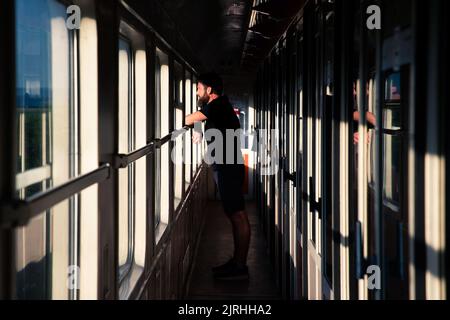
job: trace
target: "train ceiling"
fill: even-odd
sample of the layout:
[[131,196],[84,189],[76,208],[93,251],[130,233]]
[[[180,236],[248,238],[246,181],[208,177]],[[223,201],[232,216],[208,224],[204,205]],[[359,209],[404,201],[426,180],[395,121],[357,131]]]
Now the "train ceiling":
[[239,70],[240,65],[240,60],[250,15],[252,1],[226,0],[160,0],[161,5],[177,24],[184,37],[189,43],[200,62],[203,70],[208,70],[212,69],[223,75],[231,74]]
[[[251,0],[125,0],[137,11],[154,24],[157,30],[162,30],[162,35],[176,48],[198,67],[199,71],[214,70],[221,74],[230,76],[245,73],[254,73],[258,66],[275,45],[304,4],[305,0],[268,0],[264,3],[256,5],[257,1]],[[173,36],[176,33],[181,35],[181,41]]]
[[249,72],[254,72],[278,41],[290,25],[305,3],[305,0],[268,0],[252,7],[252,11],[247,33],[243,48],[241,64],[243,70]]

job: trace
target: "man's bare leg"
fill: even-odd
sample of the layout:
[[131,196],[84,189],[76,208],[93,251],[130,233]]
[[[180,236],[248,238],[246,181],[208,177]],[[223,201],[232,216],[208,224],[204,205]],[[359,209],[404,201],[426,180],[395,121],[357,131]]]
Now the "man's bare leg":
[[244,210],[233,214],[229,216],[232,226],[234,242],[234,259],[237,264],[241,266],[245,266],[247,262],[250,241],[251,235],[251,229],[248,217]]

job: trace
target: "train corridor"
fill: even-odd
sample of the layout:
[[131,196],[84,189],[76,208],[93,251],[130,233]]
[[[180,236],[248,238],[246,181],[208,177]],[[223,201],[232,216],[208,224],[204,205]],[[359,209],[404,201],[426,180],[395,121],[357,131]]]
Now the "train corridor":
[[197,255],[195,259],[189,281],[187,299],[192,300],[269,300],[280,299],[275,281],[273,269],[269,257],[265,240],[257,213],[255,202],[246,202],[246,208],[250,221],[252,233],[248,261],[250,279],[243,281],[222,281],[214,279],[211,271],[212,267],[228,260],[233,253],[233,239],[231,231],[231,226],[223,212],[220,202],[211,200],[207,205],[205,222],[197,249]]
[[[450,18],[450,1],[438,0],[65,0],[0,0],[0,225],[0,300],[197,300],[388,300],[447,300],[450,290],[450,141],[448,131],[450,84]],[[225,211],[232,214],[235,231],[240,218],[245,230],[234,268],[246,272],[247,281],[218,281],[211,270],[233,256],[234,238]],[[235,158],[224,157],[214,164],[207,160],[221,140],[218,154],[228,155],[227,142],[232,141]],[[247,265],[242,260],[248,244],[248,221],[242,209],[245,200],[252,235]],[[215,172],[215,184],[210,171],[214,165],[225,165]],[[216,182],[223,201],[214,193]]]

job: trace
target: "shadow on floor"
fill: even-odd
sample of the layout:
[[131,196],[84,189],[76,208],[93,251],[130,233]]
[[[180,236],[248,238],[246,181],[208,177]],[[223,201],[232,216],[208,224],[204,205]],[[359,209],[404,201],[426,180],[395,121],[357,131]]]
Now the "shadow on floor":
[[206,210],[208,211],[204,229],[201,238],[190,281],[190,287],[188,292],[187,299],[222,300],[232,299],[235,300],[252,300],[279,299],[279,295],[275,283],[274,273],[267,252],[263,233],[260,228],[255,204],[251,202],[246,204],[252,231],[252,236],[249,253],[248,262],[250,277],[248,281],[241,282],[237,281],[231,282],[213,280],[211,268],[227,261],[233,254],[233,239],[231,229],[231,225],[223,212],[220,202],[212,202],[208,203]]

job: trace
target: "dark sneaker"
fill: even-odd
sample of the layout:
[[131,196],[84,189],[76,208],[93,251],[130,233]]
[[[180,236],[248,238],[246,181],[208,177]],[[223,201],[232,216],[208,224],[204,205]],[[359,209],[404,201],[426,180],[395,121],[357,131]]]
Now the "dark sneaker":
[[228,266],[230,267],[225,268],[219,272],[215,272],[214,277],[216,280],[231,281],[248,280],[249,278],[248,266],[238,266],[237,264],[233,263]]
[[227,269],[234,265],[234,260],[232,257],[229,261],[222,265],[211,268],[213,273],[222,272]]

